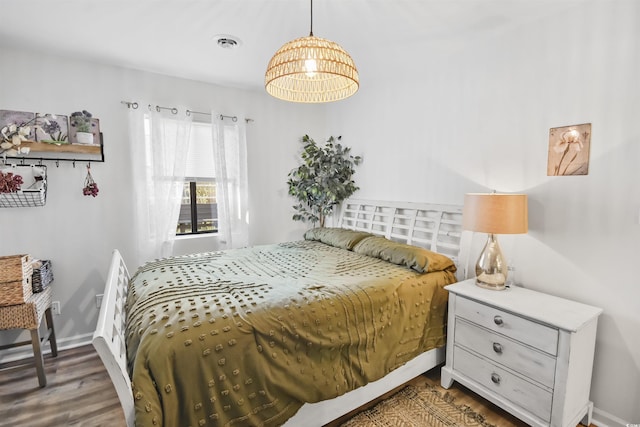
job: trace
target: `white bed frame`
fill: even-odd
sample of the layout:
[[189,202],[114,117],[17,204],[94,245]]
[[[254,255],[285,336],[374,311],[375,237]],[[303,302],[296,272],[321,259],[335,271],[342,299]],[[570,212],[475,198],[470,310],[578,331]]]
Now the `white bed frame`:
[[[462,211],[461,206],[392,202],[351,199],[344,202],[338,226],[351,229],[366,231],[397,241],[419,246],[448,255],[458,266],[458,277],[463,278],[466,273],[459,262],[463,246],[461,225]],[[125,339],[125,305],[130,275],[119,251],[114,249],[96,329],[93,338],[93,344],[103,362],[114,385],[123,409],[127,426],[134,427],[134,403],[127,369]],[[283,426],[321,426],[350,412],[444,362],[445,358],[445,347],[425,352],[381,379],[330,400],[305,405]]]
[[97,326],[93,336],[92,343],[100,357],[113,383],[122,406],[127,426],[133,427],[135,423],[134,403],[130,378],[128,374],[127,364],[125,324],[126,316],[125,308],[127,291],[129,286],[130,275],[120,253],[116,248],[113,252],[98,318]]

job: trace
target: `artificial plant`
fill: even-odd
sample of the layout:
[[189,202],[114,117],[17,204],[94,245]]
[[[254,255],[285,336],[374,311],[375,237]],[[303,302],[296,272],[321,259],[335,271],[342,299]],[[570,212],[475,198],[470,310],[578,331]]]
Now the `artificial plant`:
[[339,143],[341,136],[335,137],[331,136],[323,147],[318,145],[314,140],[305,134],[301,140],[304,145],[301,156],[302,164],[288,174],[288,180],[289,194],[298,200],[298,204],[293,206],[296,212],[293,216],[293,220],[313,223],[314,227],[318,222],[320,227],[324,227],[326,217],[332,214],[334,207],[350,196],[359,189],[353,180],[355,168],[362,160],[360,156],[351,156],[349,147],[344,147]]

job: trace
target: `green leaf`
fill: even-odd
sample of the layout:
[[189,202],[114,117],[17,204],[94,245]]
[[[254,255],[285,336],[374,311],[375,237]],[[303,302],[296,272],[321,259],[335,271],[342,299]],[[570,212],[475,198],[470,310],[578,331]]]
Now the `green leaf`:
[[[361,156],[350,156],[350,147],[344,147],[338,143],[334,143],[336,139],[332,136],[328,139],[323,147],[318,146],[316,142],[306,134],[301,139],[304,145],[301,155],[302,163],[299,167],[289,172],[287,183],[289,189],[288,193],[300,202],[294,209],[298,212],[293,216],[293,220],[319,222],[323,226],[325,217],[333,212],[334,207],[350,196],[359,189],[354,183],[355,166],[361,162]],[[337,140],[341,140],[340,135]]]

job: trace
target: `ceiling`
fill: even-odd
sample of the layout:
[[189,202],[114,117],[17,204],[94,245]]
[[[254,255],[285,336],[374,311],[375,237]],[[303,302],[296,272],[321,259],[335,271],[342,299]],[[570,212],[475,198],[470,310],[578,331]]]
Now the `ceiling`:
[[[250,88],[263,88],[264,74],[269,60],[278,48],[289,40],[308,35],[310,28],[310,5],[308,0],[0,0],[0,44],[15,49],[31,50],[235,87]],[[418,42],[446,48],[482,33],[500,31],[521,23],[564,11],[571,5],[586,0],[316,0],[313,6],[313,34],[337,42],[350,53],[357,65],[368,57],[405,43]],[[217,35],[231,35],[239,40],[239,46],[232,50],[217,46]]]

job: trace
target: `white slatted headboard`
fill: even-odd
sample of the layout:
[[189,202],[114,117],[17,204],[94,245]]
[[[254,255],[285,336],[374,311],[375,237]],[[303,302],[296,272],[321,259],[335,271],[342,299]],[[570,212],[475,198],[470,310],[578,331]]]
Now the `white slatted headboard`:
[[391,240],[425,248],[446,255],[452,259],[459,268],[458,277],[462,278],[465,272],[460,263],[461,259],[462,237],[462,206],[421,203],[379,201],[355,199],[350,199],[343,202],[338,226],[355,230],[365,231],[385,237]]

